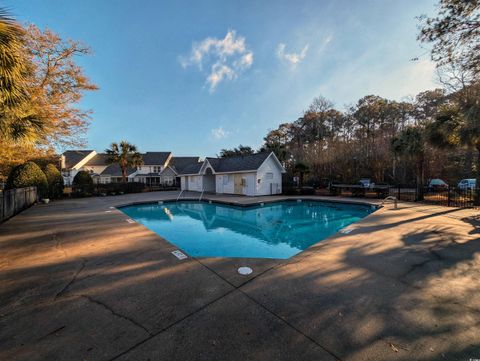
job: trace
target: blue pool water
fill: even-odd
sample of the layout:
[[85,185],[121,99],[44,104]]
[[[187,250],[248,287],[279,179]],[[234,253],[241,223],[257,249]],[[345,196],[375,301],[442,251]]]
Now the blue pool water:
[[235,257],[287,259],[331,235],[350,224],[359,220],[374,211],[370,206],[304,200],[303,202],[285,201],[245,207],[238,207],[214,203],[187,201],[158,204],[145,204],[122,207],[121,210],[131,218],[144,225],[188,254],[195,257]]

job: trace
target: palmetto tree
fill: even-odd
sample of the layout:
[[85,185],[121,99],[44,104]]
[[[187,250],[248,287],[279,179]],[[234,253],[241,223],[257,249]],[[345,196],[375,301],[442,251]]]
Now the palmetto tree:
[[[455,104],[451,104],[442,108],[435,120],[427,128],[429,135],[430,142],[440,148],[451,148],[459,146],[463,146],[473,148],[477,151],[476,170],[476,182],[478,188],[480,184],[480,82],[465,88],[454,94]],[[480,204],[480,194],[476,193],[475,204]]]
[[419,126],[410,126],[401,131],[397,136],[392,139],[391,144],[391,149],[394,154],[398,155],[402,155],[413,162],[415,166],[415,170],[417,189],[417,196],[419,200],[423,199],[424,172],[425,154],[425,138],[424,129]]
[[309,166],[302,162],[297,162],[294,167],[294,172],[299,175],[299,184],[301,188],[303,186],[305,174],[309,173]]
[[22,57],[23,37],[24,33],[22,28],[11,18],[8,15],[5,10],[0,8],[0,94],[2,107],[11,107],[19,104],[25,97],[24,85],[25,67],[25,63]]
[[141,154],[137,150],[136,146],[125,141],[120,141],[120,143],[112,143],[109,149],[105,149],[108,156],[107,161],[110,164],[117,164],[120,166],[122,174],[122,181],[126,183],[127,177],[127,169],[130,167],[135,167],[143,165],[143,160]]
[[9,140],[27,140],[32,141],[37,139],[42,132],[43,128],[43,122],[32,115],[30,110],[25,106],[25,102],[28,98],[26,79],[31,66],[31,62],[25,49],[24,32],[23,28],[10,17],[4,9],[0,8],[0,139]]

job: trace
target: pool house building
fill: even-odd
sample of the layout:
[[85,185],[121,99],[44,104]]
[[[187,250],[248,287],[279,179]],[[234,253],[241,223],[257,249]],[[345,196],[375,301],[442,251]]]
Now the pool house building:
[[223,158],[211,158],[207,157],[203,162],[192,164],[179,173],[182,191],[188,191],[207,192],[221,194],[234,194],[252,196],[282,194],[282,174],[285,173],[285,169],[273,152],[263,152],[256,154]]

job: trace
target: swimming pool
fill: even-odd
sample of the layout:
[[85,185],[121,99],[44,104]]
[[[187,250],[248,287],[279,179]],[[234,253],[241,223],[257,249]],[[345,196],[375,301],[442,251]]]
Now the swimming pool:
[[235,257],[287,259],[331,235],[350,224],[363,218],[375,210],[372,206],[363,205],[303,200],[305,201],[285,201],[245,207],[232,206],[223,204],[193,201],[170,202],[162,204],[149,204],[133,205],[119,208],[127,215],[178,247],[191,256],[198,257]]

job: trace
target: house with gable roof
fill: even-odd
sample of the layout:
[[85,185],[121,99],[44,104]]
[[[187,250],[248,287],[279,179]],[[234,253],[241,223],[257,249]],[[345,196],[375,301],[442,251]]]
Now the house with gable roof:
[[[196,163],[201,159],[198,157],[173,157],[172,152],[148,152],[142,153],[143,163],[141,166],[127,169],[127,181],[132,182],[141,182],[150,186],[171,186],[177,184],[178,174],[181,171],[191,163]],[[119,164],[109,164],[107,153],[98,153],[93,150],[68,150],[63,153],[60,159],[62,174],[64,178],[65,185],[70,186],[76,174],[82,170],[90,173],[95,183],[105,184],[118,182],[122,182],[122,173]]]
[[226,158],[207,158],[202,162],[193,163],[186,167],[179,175],[181,179],[181,189],[186,191],[209,192],[220,194],[233,194],[253,196],[279,194],[282,193],[282,174],[285,173],[285,169],[273,152],[263,152],[250,155],[228,157]]

